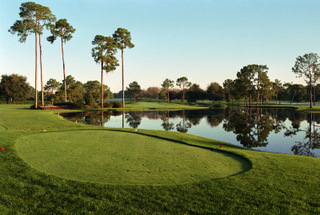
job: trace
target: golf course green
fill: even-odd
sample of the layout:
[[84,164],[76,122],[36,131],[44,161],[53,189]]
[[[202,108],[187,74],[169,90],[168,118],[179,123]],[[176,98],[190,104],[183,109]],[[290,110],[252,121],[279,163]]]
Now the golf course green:
[[250,163],[239,156],[231,155],[226,153],[184,145],[157,138],[151,137],[125,132],[93,130],[87,131],[76,131],[56,132],[26,136],[18,139],[16,146],[19,155],[31,166],[43,172],[64,178],[76,180],[117,185],[170,185],[192,183],[226,177],[240,173],[249,169]]
[[0,105],[0,125],[1,129],[0,142],[0,179],[0,214],[320,214],[320,162],[319,158],[247,150],[231,144],[189,134],[166,131],[105,128],[73,123],[49,111],[39,110],[31,110],[28,105]]

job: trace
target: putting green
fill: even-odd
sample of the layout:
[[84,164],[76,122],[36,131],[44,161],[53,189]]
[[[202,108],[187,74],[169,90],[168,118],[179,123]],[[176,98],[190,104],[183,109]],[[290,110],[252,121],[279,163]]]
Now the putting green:
[[49,174],[68,179],[107,184],[130,185],[170,185],[191,183],[220,178],[225,177],[242,172],[250,166],[246,160],[239,157],[223,153],[199,148],[132,133],[100,130],[87,130],[85,131],[73,131],[45,133],[27,136],[21,138],[17,140],[16,148],[22,159],[34,168]]

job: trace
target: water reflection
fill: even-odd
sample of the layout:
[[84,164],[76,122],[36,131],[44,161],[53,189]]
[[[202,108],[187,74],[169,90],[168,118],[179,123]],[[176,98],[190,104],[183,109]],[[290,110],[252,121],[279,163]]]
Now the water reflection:
[[319,117],[317,121],[314,113],[312,113],[307,116],[307,120],[309,124],[309,125],[306,129],[302,129],[300,128],[300,124],[292,124],[292,126],[288,128],[286,128],[285,136],[291,136],[296,135],[298,131],[299,132],[303,131],[305,132],[305,136],[303,141],[296,141],[294,146],[292,146],[292,150],[294,154],[299,155],[303,155],[315,157],[315,154],[313,150],[318,149],[320,149],[320,136],[318,127],[319,127],[316,123],[319,119]]
[[131,128],[139,128],[137,127],[141,124],[141,120],[142,120],[139,112],[129,112],[125,114],[126,122]]
[[[64,117],[69,120],[87,124],[112,127],[124,127],[166,130],[199,135],[216,139],[224,140],[246,148],[287,153],[291,153],[299,155],[303,155],[320,157],[320,136],[319,132],[320,114],[309,114],[286,109],[244,109],[237,108],[233,109],[201,110],[165,111],[149,111],[121,112],[117,111],[99,112],[89,112],[60,114]],[[231,140],[225,140],[230,137]],[[232,140],[233,136],[235,140]]]
[[175,129],[174,128],[174,123],[169,121],[170,117],[169,113],[170,113],[168,110],[167,112],[163,112],[160,116],[161,121],[162,119],[162,123],[161,125],[163,129],[167,131]]
[[223,128],[228,132],[232,132],[237,135],[237,139],[240,143],[242,145],[247,148],[260,147],[265,147],[268,143],[267,139],[271,131],[273,131],[275,125],[275,121],[270,114],[266,111],[263,113],[261,109],[254,109],[256,110],[248,109],[244,111],[234,111],[228,115],[228,117],[223,124]]

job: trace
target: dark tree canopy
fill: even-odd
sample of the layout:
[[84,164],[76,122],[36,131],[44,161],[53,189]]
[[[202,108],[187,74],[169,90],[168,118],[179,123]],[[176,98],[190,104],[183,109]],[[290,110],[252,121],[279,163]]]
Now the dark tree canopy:
[[320,66],[319,57],[317,54],[313,53],[309,53],[302,56],[297,57],[296,60],[294,67],[292,69],[293,73],[294,73],[299,77],[303,77],[308,85],[309,86],[310,104],[310,108],[312,108],[312,103],[313,97],[312,92],[312,88],[320,77]]
[[47,97],[49,97],[52,102],[52,106],[54,104],[55,96],[55,91],[59,89],[60,85],[60,83],[55,79],[51,79],[53,78],[49,79],[44,87],[45,91],[47,91]]
[[27,78],[25,76],[21,76],[17,74],[14,74],[10,75],[3,75],[1,76],[0,89],[0,97],[8,103],[12,102],[13,103],[18,100],[22,101],[26,99],[30,92],[31,88],[27,82]]
[[207,96],[205,91],[199,87],[201,86],[197,84],[193,84],[186,93],[186,95],[188,102],[196,102],[198,100],[202,100],[206,99]]
[[117,43],[117,47],[122,50],[124,50],[126,48],[134,48],[134,45],[131,41],[131,33],[126,29],[122,28],[118,28],[113,35],[113,37],[116,43]]
[[210,100],[217,101],[221,101],[224,97],[224,93],[223,89],[218,83],[214,82],[210,84],[207,89],[207,93]]
[[190,82],[188,82],[188,78],[186,77],[181,77],[177,79],[176,84],[178,86],[181,88],[182,88],[182,102],[186,101],[185,100],[185,92],[191,87],[192,83]]
[[47,38],[48,41],[52,43],[59,37],[61,38],[61,42],[65,43],[70,40],[71,40],[73,36],[71,35],[76,31],[67,21],[67,19],[60,19],[52,25],[50,27],[51,33],[52,35],[48,37]]
[[167,98],[168,102],[170,101],[169,96],[169,89],[173,87],[174,87],[174,81],[167,78],[167,79],[164,80],[161,86],[162,86],[163,90],[167,93]]
[[138,84],[139,83],[135,81],[129,84],[129,87],[126,88],[127,91],[129,96],[135,100],[133,101],[136,101],[136,97],[140,95],[138,94],[140,94],[142,90],[141,91],[141,86]]
[[87,98],[90,95],[95,103],[97,103],[97,102],[99,98],[102,99],[100,98],[101,92],[101,86],[99,81],[95,80],[96,81],[88,81],[83,85],[86,92],[85,93]]

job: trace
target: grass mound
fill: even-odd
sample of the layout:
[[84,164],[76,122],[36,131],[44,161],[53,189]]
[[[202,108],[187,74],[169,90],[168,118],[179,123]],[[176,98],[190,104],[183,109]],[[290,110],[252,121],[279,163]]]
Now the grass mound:
[[93,130],[85,130],[83,131],[73,131],[44,133],[27,136],[18,139],[16,146],[18,152],[23,159],[33,167],[46,173],[69,179],[99,183],[118,185],[171,185],[192,183],[197,182],[226,177],[243,172],[247,161],[238,157],[223,153],[200,148],[196,147],[188,146],[156,138],[124,132]]

